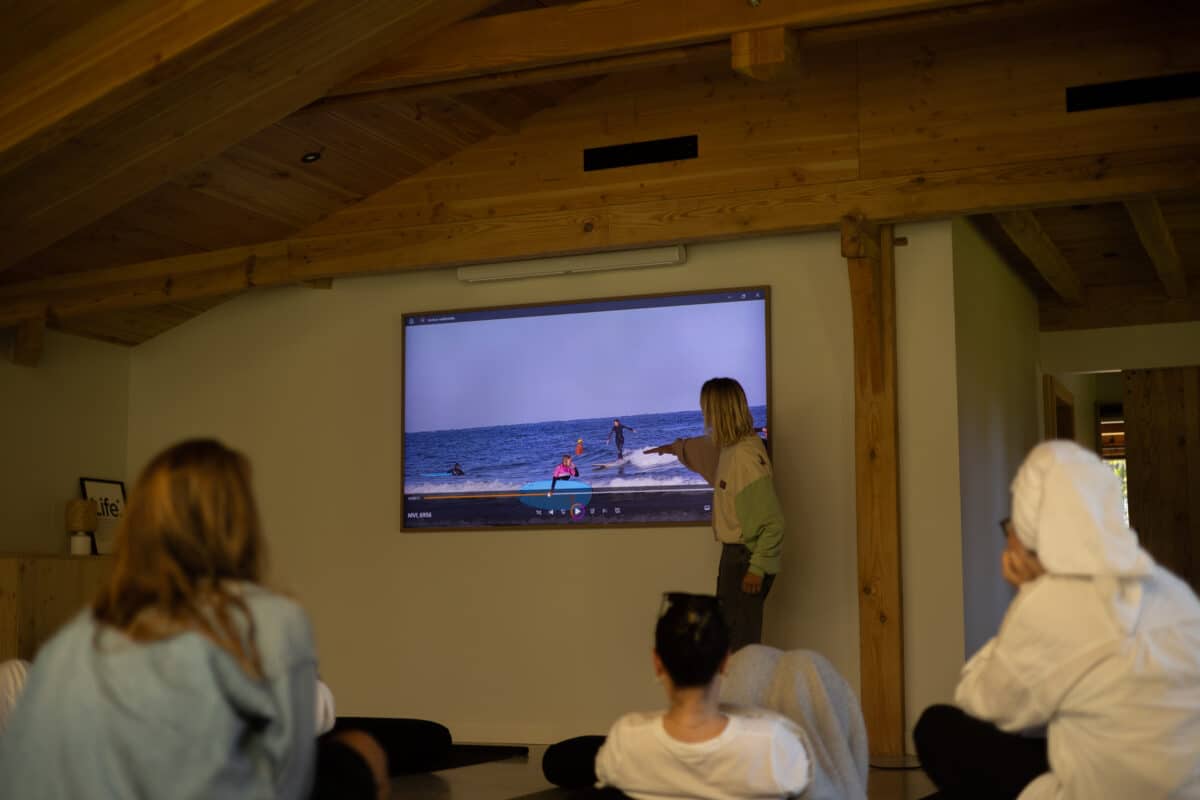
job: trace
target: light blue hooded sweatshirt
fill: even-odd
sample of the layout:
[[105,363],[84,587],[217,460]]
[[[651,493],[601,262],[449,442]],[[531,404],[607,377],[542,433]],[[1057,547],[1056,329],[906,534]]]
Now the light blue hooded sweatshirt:
[[252,679],[230,655],[201,634],[189,632],[153,643],[136,643],[108,626],[98,626],[89,608],[78,615],[41,649],[0,743],[0,798],[49,800],[95,798],[223,798],[305,798],[309,794],[314,758],[314,693],[316,662],[310,626],[304,613],[294,602],[250,584],[240,589],[253,618],[264,678]]

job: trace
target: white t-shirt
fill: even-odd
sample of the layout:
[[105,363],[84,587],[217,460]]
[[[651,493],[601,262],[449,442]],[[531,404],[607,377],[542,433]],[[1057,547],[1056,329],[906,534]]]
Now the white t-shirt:
[[700,800],[745,800],[749,798],[780,798],[796,796],[806,788],[811,778],[811,765],[795,723],[785,717],[765,710],[723,708],[729,723],[719,736],[700,743],[685,743],[672,738],[663,727],[664,711],[627,713],[614,724],[596,758],[596,772],[601,786],[615,787],[636,800],[685,797]]

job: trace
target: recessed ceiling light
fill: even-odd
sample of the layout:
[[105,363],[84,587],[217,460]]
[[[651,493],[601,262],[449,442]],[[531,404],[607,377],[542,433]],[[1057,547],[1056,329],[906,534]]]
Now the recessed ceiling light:
[[313,163],[321,159],[322,155],[321,152],[313,151],[304,154],[301,158],[302,163]]

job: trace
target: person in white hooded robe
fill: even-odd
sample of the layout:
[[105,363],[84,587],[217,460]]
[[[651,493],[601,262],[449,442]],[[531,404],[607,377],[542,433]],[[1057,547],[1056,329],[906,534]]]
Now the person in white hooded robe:
[[1036,446],[1022,465],[1012,485],[1012,520],[1004,523],[1008,543],[1002,559],[1002,573],[1018,590],[997,633],[964,667],[953,706],[933,706],[923,714],[913,734],[922,765],[940,790],[936,797],[1015,798],[1034,800],[1200,798],[1200,601],[1184,582],[1154,562],[1125,522],[1121,487],[1115,475],[1096,455],[1071,442],[1055,441]]

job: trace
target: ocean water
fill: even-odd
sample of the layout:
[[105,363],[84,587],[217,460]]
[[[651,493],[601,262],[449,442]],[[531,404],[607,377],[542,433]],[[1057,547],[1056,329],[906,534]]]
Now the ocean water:
[[[623,424],[636,430],[625,430],[624,458],[618,459],[614,441],[604,442],[612,425],[612,417],[404,434],[404,492],[408,494],[513,491],[532,481],[548,480],[564,454],[571,454],[579,471],[579,480],[597,488],[620,488],[667,489],[705,484],[702,478],[681,465],[675,457],[644,454],[644,449],[671,442],[677,438],[703,435],[703,420],[699,410],[620,417]],[[766,426],[766,406],[751,407],[756,426]],[[574,456],[575,445],[578,438],[584,439],[584,455]],[[457,462],[466,474],[459,476],[449,475],[449,470]]]

